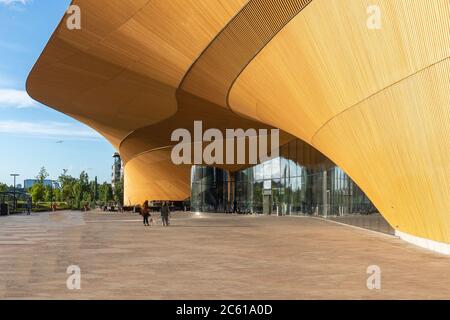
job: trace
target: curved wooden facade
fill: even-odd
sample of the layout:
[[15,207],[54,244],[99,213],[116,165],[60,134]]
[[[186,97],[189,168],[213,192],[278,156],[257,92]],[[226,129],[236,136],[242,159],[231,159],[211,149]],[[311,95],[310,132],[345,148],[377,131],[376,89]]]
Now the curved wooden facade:
[[[191,0],[74,0],[82,12],[82,30],[67,30],[64,18],[28,77],[27,90],[33,98],[85,123],[101,133],[121,154],[125,162],[127,203],[136,203],[146,199],[183,199],[189,196],[190,170],[189,166],[175,166],[170,159],[170,132],[176,128],[191,128],[193,120],[202,120],[206,128],[280,128],[282,143],[297,137],[309,143],[346,171],[372,201],[395,229],[420,237],[450,243],[450,0]],[[381,30],[367,28],[368,10],[371,5],[378,5],[381,11]]]

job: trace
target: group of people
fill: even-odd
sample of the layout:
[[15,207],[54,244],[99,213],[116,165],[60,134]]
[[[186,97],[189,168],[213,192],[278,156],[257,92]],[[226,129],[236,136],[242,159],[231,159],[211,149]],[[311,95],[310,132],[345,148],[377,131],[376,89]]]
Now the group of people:
[[[145,201],[142,206],[141,210],[141,214],[143,218],[143,222],[144,226],[150,226],[150,224],[154,224],[155,222],[152,217],[150,211],[150,209],[148,201]],[[170,225],[170,219],[169,221],[170,215],[170,210],[168,204],[164,202],[161,208],[160,212],[163,225],[164,226],[166,227]]]

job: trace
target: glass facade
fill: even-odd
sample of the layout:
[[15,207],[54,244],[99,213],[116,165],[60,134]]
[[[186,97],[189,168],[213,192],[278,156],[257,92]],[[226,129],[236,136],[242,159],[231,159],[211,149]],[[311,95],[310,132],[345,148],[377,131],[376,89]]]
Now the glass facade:
[[231,176],[227,171],[212,167],[193,166],[191,173],[191,210],[203,212],[226,212],[229,203],[233,201],[234,197],[234,189],[230,187]]
[[[336,220],[340,217],[346,217],[356,215],[378,217],[375,224],[379,225],[378,218],[382,220],[381,224],[384,229],[387,224],[378,213],[375,207],[356,184],[339,168],[323,155],[309,145],[300,140],[295,140],[281,147],[280,156],[255,166],[231,173],[219,168],[199,166],[193,166],[191,180],[192,184],[191,207],[192,211],[203,212],[228,212],[285,215],[306,215],[319,216]],[[367,226],[371,229],[380,229],[378,225],[372,228]],[[351,221],[347,217],[345,222]],[[386,226],[386,232],[390,232]]]

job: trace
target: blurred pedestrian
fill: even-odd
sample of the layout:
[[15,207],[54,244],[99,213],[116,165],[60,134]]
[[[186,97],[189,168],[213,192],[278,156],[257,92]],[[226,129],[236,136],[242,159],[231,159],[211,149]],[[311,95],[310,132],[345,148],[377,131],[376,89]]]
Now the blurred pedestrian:
[[163,226],[169,226],[170,222],[169,221],[170,211],[169,207],[166,202],[164,202],[161,208],[161,219],[162,217]]
[[143,217],[143,222],[144,226],[150,226],[149,221],[149,217],[151,217],[150,210],[148,202],[148,200],[146,200],[143,204],[141,210],[141,214]]

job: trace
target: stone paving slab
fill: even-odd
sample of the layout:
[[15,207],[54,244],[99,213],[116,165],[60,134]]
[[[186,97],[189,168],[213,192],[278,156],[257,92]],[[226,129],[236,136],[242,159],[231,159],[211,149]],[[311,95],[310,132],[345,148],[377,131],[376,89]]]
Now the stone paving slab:
[[[362,230],[312,218],[253,216],[174,214],[172,226],[165,228],[161,226],[143,227],[137,214],[128,214],[91,212],[87,213],[65,211],[56,213],[42,213],[29,216],[0,217],[0,299],[256,299],[450,299],[450,258],[411,245],[391,236]],[[68,265],[78,265],[81,269],[81,290],[71,291],[66,286]],[[369,265],[378,265],[381,269],[381,290],[368,290],[366,284],[368,276],[366,270]]]

